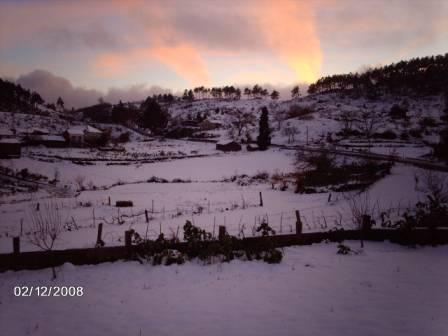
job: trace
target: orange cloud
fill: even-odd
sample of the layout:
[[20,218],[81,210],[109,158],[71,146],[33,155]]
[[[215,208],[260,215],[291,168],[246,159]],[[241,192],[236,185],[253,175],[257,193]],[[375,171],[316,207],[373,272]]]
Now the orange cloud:
[[108,54],[102,54],[98,56],[94,62],[94,68],[97,73],[102,76],[110,77],[122,74],[126,71],[126,58],[122,55],[116,54],[112,54],[106,53]]
[[273,52],[278,54],[295,72],[299,81],[312,82],[316,80],[320,75],[322,59],[322,53],[320,47],[320,42],[316,30],[316,25],[312,8],[308,2],[290,0],[274,1],[264,0],[254,8],[253,14],[258,21],[262,32],[268,44]]
[[151,49],[152,56],[162,63],[172,67],[175,71],[194,85],[208,85],[210,82],[207,68],[198,51],[194,47],[187,43],[183,43],[175,46],[165,46],[161,45]]
[[192,85],[210,85],[209,75],[205,64],[199,53],[194,47],[186,42],[173,45],[156,44],[154,47],[142,48],[119,53],[106,53],[98,55],[93,63],[93,69],[99,75],[107,77],[122,75],[134,68],[144,65],[155,60],[171,68],[180,76],[185,79]]

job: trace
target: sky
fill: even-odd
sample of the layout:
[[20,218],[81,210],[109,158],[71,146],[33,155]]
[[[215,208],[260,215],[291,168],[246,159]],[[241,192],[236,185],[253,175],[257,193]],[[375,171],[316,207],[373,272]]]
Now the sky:
[[420,56],[443,54],[448,51],[448,0],[229,0],[225,1],[203,0],[32,0],[0,0],[0,77],[15,80],[24,86],[40,92],[48,100],[55,100],[59,94],[65,97],[69,105],[85,105],[97,101],[100,96],[113,101],[120,97],[124,100],[141,99],[150,93],[171,91],[176,92],[196,86],[248,85],[256,83],[281,88],[290,87],[298,83],[310,83],[325,75],[359,71],[366,68]]

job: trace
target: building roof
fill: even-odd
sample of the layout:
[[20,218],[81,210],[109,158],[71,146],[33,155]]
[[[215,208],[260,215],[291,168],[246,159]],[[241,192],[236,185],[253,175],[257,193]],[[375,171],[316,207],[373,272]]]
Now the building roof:
[[0,139],[0,143],[15,144],[20,144],[20,141],[18,139],[14,138],[7,138],[3,139]]
[[93,133],[102,134],[102,131],[97,129],[93,127],[88,125],[86,128],[86,131],[89,133]]
[[85,133],[89,133],[102,134],[102,131],[99,130],[91,126],[85,125],[77,125],[79,126],[74,126],[68,129],[67,132],[70,135],[84,135]]
[[14,135],[14,134],[11,130],[7,128],[1,127],[0,130],[0,136],[10,136]]
[[40,141],[59,142],[64,142],[66,141],[64,137],[57,135],[33,135],[29,136],[30,140],[36,141]]
[[28,133],[33,134],[49,134],[49,131],[48,130],[44,128],[40,128],[34,127],[35,128],[30,129]]

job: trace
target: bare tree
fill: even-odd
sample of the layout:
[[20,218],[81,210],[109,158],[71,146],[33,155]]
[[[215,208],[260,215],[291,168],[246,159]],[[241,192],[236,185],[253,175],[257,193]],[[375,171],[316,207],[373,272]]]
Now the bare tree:
[[285,119],[285,117],[283,113],[279,111],[277,111],[277,112],[273,114],[273,118],[277,123],[277,129],[280,130],[282,125],[282,123]]
[[296,127],[294,126],[289,126],[283,129],[283,134],[286,136],[288,136],[288,143],[294,142],[295,140],[295,135],[299,133]]
[[448,203],[448,181],[445,175],[429,170],[421,170],[420,172],[416,173],[414,177],[416,185],[416,190],[425,193],[430,200],[438,204]]
[[79,175],[75,178],[75,182],[78,188],[78,190],[84,190],[85,187],[84,186],[85,176]]
[[361,118],[357,120],[357,125],[360,130],[368,140],[369,144],[372,136],[376,131],[377,130],[382,126],[383,122],[382,116],[374,111],[366,111],[361,114]]
[[[54,203],[44,203],[39,208],[39,210],[35,207],[30,208],[29,214],[30,224],[30,234],[27,238],[32,245],[36,246],[45,251],[51,251],[53,248],[55,243],[60,236],[63,230],[63,222],[60,208],[61,207]],[[53,279],[56,279],[56,272],[54,266],[52,267]]]
[[355,111],[343,111],[340,115],[340,121],[342,125],[342,130],[344,133],[345,134],[349,133],[352,130],[353,126],[353,125],[356,119],[356,115]]
[[[378,202],[372,201],[368,192],[359,193],[344,195],[348,203],[348,211],[352,222],[356,229],[363,231],[363,220],[364,216],[369,216],[372,222],[374,221],[375,215],[379,213],[379,206]],[[361,247],[364,247],[363,236],[361,233]]]
[[232,118],[232,124],[235,128],[237,132],[237,136],[240,137],[242,134],[244,129],[248,130],[248,126],[253,125],[255,118],[251,113],[243,112],[239,110],[236,110],[231,114]]

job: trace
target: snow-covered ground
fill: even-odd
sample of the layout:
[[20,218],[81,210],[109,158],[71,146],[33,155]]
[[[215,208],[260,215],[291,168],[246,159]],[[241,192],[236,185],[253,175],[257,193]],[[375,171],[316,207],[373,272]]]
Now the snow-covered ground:
[[[304,226],[304,232],[327,230],[337,227],[354,228],[347,197],[345,193],[332,193],[331,201],[328,203],[328,193],[308,194],[296,194],[291,183],[286,191],[280,191],[277,187],[273,190],[271,183],[262,181],[244,185],[238,184],[246,184],[247,179],[241,178],[234,182],[223,182],[218,181],[234,174],[236,168],[232,165],[225,165],[225,160],[231,161],[235,157],[231,155],[215,158],[205,158],[193,159],[205,165],[209,159],[222,159],[214,168],[204,170],[204,175],[192,176],[199,180],[183,183],[135,183],[119,185],[107,190],[85,191],[76,197],[68,197],[52,200],[62,206],[64,211],[63,219],[67,227],[56,244],[55,249],[94,247],[98,222],[103,224],[103,239],[107,246],[122,245],[124,232],[133,227],[141,236],[155,239],[161,231],[168,237],[175,234],[183,238],[183,226],[187,219],[210,232],[217,234],[218,226],[224,224],[231,235],[254,236],[254,228],[264,219],[280,234],[291,233],[295,228],[295,211],[299,209]],[[370,207],[375,208],[375,216],[388,209],[397,209],[402,211],[424,197],[422,193],[416,190],[415,175],[419,170],[415,168],[397,164],[392,170],[391,174],[373,185],[369,190]],[[0,205],[2,224],[0,228],[0,253],[9,253],[12,248],[11,237],[20,234],[22,220],[23,239],[21,249],[25,251],[36,250],[27,240],[30,209],[46,199],[31,196],[31,200],[12,204],[8,202],[17,196],[4,197],[4,204]],[[180,176],[192,177],[179,167],[187,159],[166,163],[164,172],[168,174],[169,168],[175,169],[176,174],[168,175],[158,174],[171,179]],[[273,165],[269,172],[286,167],[288,157],[274,156],[288,151],[278,152],[272,151],[272,158],[268,162]],[[135,205],[131,208],[118,209],[114,206],[116,200],[131,200]],[[147,225],[144,214],[145,209],[149,211],[150,221]],[[240,165],[237,172],[256,173],[255,168],[251,171],[243,170]],[[259,206],[259,192],[263,195],[263,207]],[[251,156],[244,156],[249,165]],[[118,216],[125,222],[118,224]],[[96,166],[82,166],[91,169]],[[111,206],[107,205],[110,196]],[[72,224],[75,220],[77,228]],[[200,174],[202,170],[195,172]]]
[[[448,247],[429,247],[413,249],[387,243],[367,243],[362,253],[355,255],[337,255],[337,244],[321,244],[309,246],[285,248],[283,262],[275,265],[258,262],[234,261],[230,263],[203,265],[195,261],[182,265],[156,266],[123,261],[92,266],[74,266],[68,263],[57,269],[58,278],[52,282],[50,269],[34,271],[6,272],[0,275],[0,322],[2,334],[14,336],[23,335],[199,335],[344,335],[348,336],[371,335],[398,336],[447,335],[448,292],[446,288]],[[17,297],[13,295],[15,286],[82,286],[84,295],[80,297]],[[359,243],[348,242],[352,249],[359,249]]]

